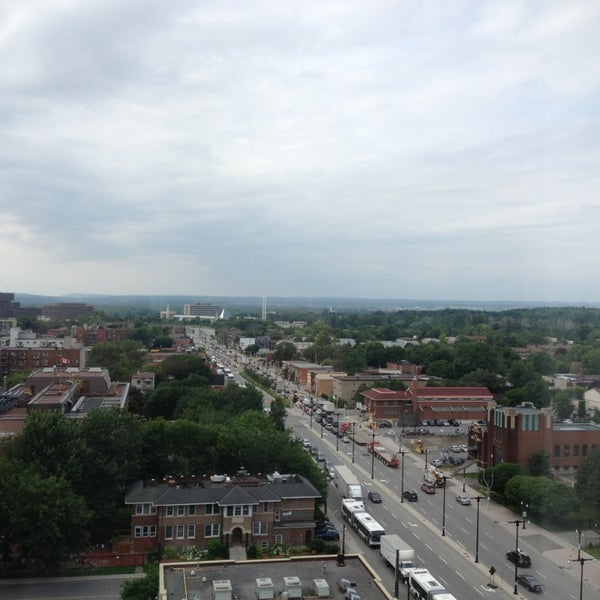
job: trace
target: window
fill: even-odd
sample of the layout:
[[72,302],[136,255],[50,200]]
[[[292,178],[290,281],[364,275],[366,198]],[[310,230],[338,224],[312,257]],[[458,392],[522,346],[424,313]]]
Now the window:
[[136,526],[134,534],[136,538],[156,537],[156,526],[152,525],[152,526],[145,525],[147,526]]
[[187,537],[190,538],[195,538],[196,532],[196,528],[195,524],[188,524],[187,529],[188,529],[187,533]]
[[270,509],[271,507],[269,502],[264,502],[263,505],[263,512],[270,512]]
[[208,523],[210,524],[205,524],[204,529],[204,537],[218,537],[220,532],[220,527],[219,523]]
[[195,516],[196,514],[196,506],[194,505],[190,505],[188,508],[188,515],[191,516]]
[[283,544],[283,535],[279,534],[275,535],[275,544]]
[[184,538],[185,532],[185,526],[183,525],[177,525],[177,539],[181,539]]
[[252,527],[253,535],[266,535],[267,533],[267,527],[265,522],[253,522]]
[[237,505],[233,506],[227,506],[227,516],[243,516],[241,515],[248,516],[250,513],[250,509],[249,505]]
[[554,446],[554,457],[560,457],[560,444],[559,446],[558,444]]
[[141,515],[156,514],[156,507],[148,503],[144,503],[146,504],[140,504],[136,505],[136,513],[137,515]]
[[185,514],[185,506],[183,505],[178,505],[177,508],[177,516],[184,516]]
[[174,514],[174,507],[172,506],[167,506],[165,512],[166,516],[168,517],[172,517]]
[[564,457],[569,457],[570,455],[570,445],[566,444],[565,443],[563,451],[564,453]]
[[165,528],[165,539],[173,539],[173,526],[171,525],[167,525]]
[[577,444],[573,446],[573,455],[574,457],[578,457],[579,455],[579,445]]
[[279,510],[275,510],[274,513],[274,521],[280,521],[281,513],[281,511]]
[[220,513],[220,508],[218,504],[208,504],[210,505],[205,505],[205,514],[209,515],[218,514]]
[[587,444],[583,444],[582,447],[582,456],[585,457],[586,457],[588,452],[588,448]]

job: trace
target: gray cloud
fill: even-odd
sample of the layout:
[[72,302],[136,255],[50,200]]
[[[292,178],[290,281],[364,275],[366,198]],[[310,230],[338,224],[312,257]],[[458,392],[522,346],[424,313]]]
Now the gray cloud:
[[600,294],[600,285],[589,276],[600,245],[593,225],[598,222],[599,102],[600,7],[590,2],[463,1],[450,3],[346,2],[117,2],[106,0],[58,3],[41,0],[2,5],[0,14],[0,253],[16,257],[0,274],[1,288],[32,293],[106,292],[137,293],[324,295],[467,299],[592,300]]

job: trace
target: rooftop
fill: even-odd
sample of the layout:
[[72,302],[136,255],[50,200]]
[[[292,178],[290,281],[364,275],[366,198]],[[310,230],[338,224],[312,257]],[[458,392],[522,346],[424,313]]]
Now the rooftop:
[[[360,598],[371,600],[391,600],[392,596],[388,593],[378,576],[362,555],[346,555],[339,565],[336,556],[326,555],[274,559],[266,560],[191,562],[181,563],[161,564],[159,591],[159,599],[182,598],[198,599],[213,598],[213,590],[218,588],[225,591],[230,590],[233,598],[240,600],[253,600],[270,597],[281,598],[287,584],[299,581],[302,597],[325,597],[340,596],[338,582],[343,578],[352,583]],[[272,582],[273,596],[264,595]],[[328,587],[329,595],[325,595],[322,585]],[[292,591],[290,598],[296,597]],[[257,593],[260,586],[261,596]]]

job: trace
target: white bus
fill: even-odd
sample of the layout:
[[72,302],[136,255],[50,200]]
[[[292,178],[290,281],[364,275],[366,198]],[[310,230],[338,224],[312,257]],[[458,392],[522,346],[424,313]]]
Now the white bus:
[[446,592],[446,591],[442,584],[436,580],[434,576],[426,569],[411,569],[409,576],[409,588],[414,598],[421,600],[431,600],[439,594]]
[[381,540],[381,536],[385,534],[385,529],[367,512],[363,511],[352,513],[352,526],[363,540],[371,547],[376,547],[380,546]]

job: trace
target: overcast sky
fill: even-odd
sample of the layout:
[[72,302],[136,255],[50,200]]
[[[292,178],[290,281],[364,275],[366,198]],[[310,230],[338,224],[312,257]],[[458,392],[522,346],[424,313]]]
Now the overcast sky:
[[314,296],[471,300],[596,301],[600,298],[600,3],[596,0],[350,1],[50,0],[0,1],[0,291],[55,295],[71,293]]

